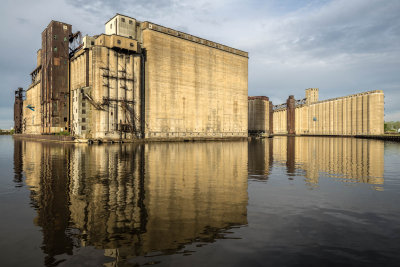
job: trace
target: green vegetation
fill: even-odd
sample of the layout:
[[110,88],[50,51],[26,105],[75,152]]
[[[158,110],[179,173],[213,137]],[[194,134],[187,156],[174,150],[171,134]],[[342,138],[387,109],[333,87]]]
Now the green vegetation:
[[54,135],[68,136],[70,135],[70,132],[66,131],[62,131],[62,132],[57,133]]
[[387,132],[397,132],[400,127],[400,121],[392,121],[388,122],[385,122],[384,125],[384,131]]

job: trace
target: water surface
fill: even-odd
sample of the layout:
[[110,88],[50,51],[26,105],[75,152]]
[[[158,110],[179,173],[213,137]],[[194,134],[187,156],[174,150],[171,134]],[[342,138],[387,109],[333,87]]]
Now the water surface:
[[400,180],[398,174],[400,159],[400,143],[346,138],[298,137],[294,138],[280,137],[253,141],[128,144],[102,145],[77,145],[15,140],[8,136],[0,136],[0,189],[1,233],[0,248],[3,266],[131,266],[155,264],[159,266],[277,266],[366,265],[397,266],[400,259]]

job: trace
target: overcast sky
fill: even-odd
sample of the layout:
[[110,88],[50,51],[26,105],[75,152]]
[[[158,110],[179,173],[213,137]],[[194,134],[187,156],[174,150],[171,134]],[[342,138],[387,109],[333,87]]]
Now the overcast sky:
[[304,88],[320,88],[320,99],[325,99],[378,89],[385,90],[385,121],[400,119],[400,0],[394,0],[263,0],[232,1],[224,0],[139,0],[135,1],[121,0],[45,0],[25,1],[3,1],[0,13],[1,26],[0,75],[1,82],[0,99],[0,128],[10,128],[13,124],[13,92],[18,87],[28,88],[30,81],[29,73],[36,67],[36,52],[41,46],[41,33],[52,19],[72,24],[74,32],[79,30],[84,34],[94,35],[104,33],[104,23],[116,13],[122,13],[142,21],[149,21],[182,31],[249,52],[249,95],[266,95],[276,104],[284,102],[289,94],[294,94],[296,99],[304,98]]

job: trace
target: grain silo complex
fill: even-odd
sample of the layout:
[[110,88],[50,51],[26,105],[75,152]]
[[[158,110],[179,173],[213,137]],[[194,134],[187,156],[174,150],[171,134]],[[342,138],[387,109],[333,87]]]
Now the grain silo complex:
[[22,133],[36,135],[55,134],[68,132],[78,139],[109,140],[162,139],[197,139],[240,138],[247,137],[248,131],[247,101],[248,93],[248,53],[223,45],[149,22],[141,22],[118,13],[105,24],[105,34],[81,37],[79,32],[73,33],[71,25],[53,20],[42,33],[42,48],[38,50],[37,65],[31,74],[33,82],[26,91],[26,96],[23,102],[22,116],[14,118],[20,123]]
[[31,85],[25,90],[19,88],[15,93],[14,114],[15,132],[32,138],[51,139],[55,136],[70,136],[69,140],[84,141],[186,140],[242,139],[252,135],[287,135],[354,136],[383,134],[384,116],[384,96],[381,90],[371,91],[320,101],[318,88],[306,88],[306,98],[297,100],[291,95],[284,104],[275,105],[265,96],[248,96],[248,53],[243,51],[149,22],[141,22],[129,16],[117,14],[105,23],[104,34],[83,37],[79,31],[73,32],[71,25],[53,20],[42,33],[42,46],[37,52],[37,63],[31,73]]
[[306,90],[306,98],[297,100],[291,95],[284,104],[275,105],[266,97],[249,97],[249,134],[255,134],[278,135],[302,135],[325,136],[346,136],[369,135],[380,135],[384,133],[384,94],[382,90],[377,90],[360,93],[347,96],[324,100],[319,100],[319,88],[310,88]]

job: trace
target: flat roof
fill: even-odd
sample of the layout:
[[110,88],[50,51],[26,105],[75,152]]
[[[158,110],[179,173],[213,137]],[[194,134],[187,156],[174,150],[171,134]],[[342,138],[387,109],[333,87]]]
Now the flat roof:
[[104,24],[106,24],[117,16],[119,15],[122,16],[133,19],[133,20],[137,20],[135,18],[125,15],[118,13],[117,13]]

